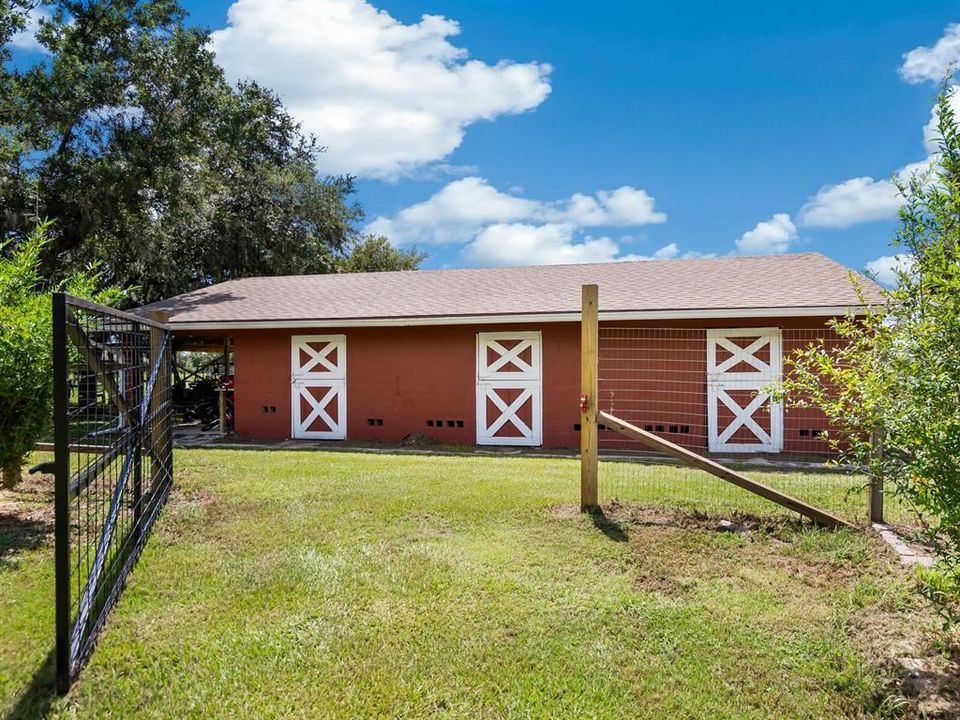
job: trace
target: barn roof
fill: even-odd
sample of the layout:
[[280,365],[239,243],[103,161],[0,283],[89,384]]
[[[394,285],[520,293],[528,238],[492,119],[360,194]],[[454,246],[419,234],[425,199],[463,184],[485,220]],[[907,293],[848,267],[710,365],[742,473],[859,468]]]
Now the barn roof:
[[[145,306],[139,311],[167,310],[173,327],[198,329],[351,325],[436,324],[537,320],[573,320],[578,318],[582,284],[599,284],[601,318],[637,319],[658,318],[817,316],[837,314],[862,306],[850,281],[850,269],[818,253],[500,268],[262,277],[227,281]],[[855,274],[869,303],[881,302],[880,286],[865,277]]]

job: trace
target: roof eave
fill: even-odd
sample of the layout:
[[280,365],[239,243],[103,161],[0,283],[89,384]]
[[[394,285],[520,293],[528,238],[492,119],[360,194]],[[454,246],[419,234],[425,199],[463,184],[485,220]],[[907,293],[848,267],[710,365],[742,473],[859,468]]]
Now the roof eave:
[[[393,327],[531,323],[576,322],[580,320],[580,312],[560,312],[555,313],[502,314],[494,315],[455,315],[369,318],[320,318],[253,320],[205,321],[196,322],[171,320],[168,324],[176,331],[197,331],[353,327]],[[860,305],[825,306],[665,310],[601,311],[598,318],[603,322],[619,321],[772,318],[801,317],[829,317],[864,313],[867,307]]]

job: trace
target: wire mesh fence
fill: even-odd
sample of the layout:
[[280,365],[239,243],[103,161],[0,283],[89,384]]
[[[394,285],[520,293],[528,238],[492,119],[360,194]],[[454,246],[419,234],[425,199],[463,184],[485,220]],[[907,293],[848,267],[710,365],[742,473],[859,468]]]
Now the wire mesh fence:
[[57,624],[57,671],[59,691],[65,692],[90,655],[107,616],[119,595],[172,484],[172,409],[170,397],[171,347],[170,333],[163,325],[62,294],[54,295],[55,461]]
[[[843,342],[828,327],[719,329],[600,325],[599,333],[597,408],[676,444],[744,471],[753,479],[860,525],[869,519],[868,478],[862,473],[830,465],[836,458],[828,440],[827,418],[816,409],[792,407],[775,401],[768,391],[782,378],[785,359],[812,343],[823,343],[828,350]],[[793,513],[714,476],[675,463],[601,424],[599,435],[600,464],[597,481],[600,501],[617,500],[721,514],[744,513],[757,516],[785,516]],[[913,513],[889,493],[884,501],[886,521],[913,525]]]

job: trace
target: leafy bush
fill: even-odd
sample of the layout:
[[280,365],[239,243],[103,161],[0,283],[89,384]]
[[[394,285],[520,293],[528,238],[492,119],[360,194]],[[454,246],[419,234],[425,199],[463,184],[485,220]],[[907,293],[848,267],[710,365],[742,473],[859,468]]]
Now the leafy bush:
[[[839,350],[829,350],[824,344],[810,346],[787,362],[789,371],[782,391],[793,404],[817,407],[824,411],[836,433],[829,439],[845,461],[869,468],[919,512],[925,538],[937,552],[938,566],[920,578],[926,592],[953,620],[960,595],[960,131],[945,91],[938,101],[940,144],[930,168],[898,183],[904,199],[895,245],[903,250],[897,287],[886,292],[887,303],[861,318],[847,318],[834,322],[834,329],[848,343]],[[883,454],[874,453],[869,435],[879,432],[883,439]]]
[[[10,242],[0,245],[0,368],[0,470],[4,487],[12,487],[19,482],[22,464],[34,445],[50,429],[53,397],[52,366],[52,316],[51,287],[46,287],[40,272],[41,256],[49,241],[50,223],[42,223],[23,242],[13,246]],[[115,289],[97,290],[99,277],[95,267],[85,272],[73,274],[55,288],[79,296],[107,303],[117,302],[124,294]]]

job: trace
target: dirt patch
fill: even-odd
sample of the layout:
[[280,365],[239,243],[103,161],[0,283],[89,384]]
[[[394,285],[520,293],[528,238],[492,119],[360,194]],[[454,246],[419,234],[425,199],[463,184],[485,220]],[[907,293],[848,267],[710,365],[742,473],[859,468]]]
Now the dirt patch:
[[919,718],[960,718],[960,666],[957,661],[956,648],[950,657],[938,656],[930,656],[918,658],[904,657],[898,658],[890,663],[895,679],[895,686],[906,707],[911,709]]
[[200,488],[187,491],[174,485],[168,498],[166,512],[168,518],[166,522],[169,530],[173,531],[175,536],[185,532],[191,526],[201,523],[208,526],[214,524],[226,515],[222,506],[218,501],[218,496],[214,492]]
[[[817,557],[808,552],[793,551],[794,538],[804,526],[803,522],[786,519],[771,520],[740,514],[723,517],[662,507],[610,502],[588,514],[594,526],[611,540],[628,543],[637,583],[646,590],[669,596],[679,596],[703,584],[741,575],[745,568],[759,568],[813,587],[832,587],[863,570],[845,562],[838,562],[829,556]],[[560,505],[550,509],[551,517],[567,520],[581,515],[576,505]],[[668,554],[662,551],[667,545],[671,550]]]
[[886,681],[879,706],[897,717],[920,718],[960,718],[960,628],[944,629],[940,621],[925,603],[918,598],[913,607],[884,608],[874,607],[856,616],[851,632],[863,655],[873,667],[879,668]]
[[33,475],[23,474],[21,483],[11,490],[0,489],[0,569],[6,564],[15,560],[17,554],[22,551],[40,547],[51,542],[54,528],[53,479],[52,475]]
[[562,504],[549,507],[548,512],[552,518],[560,520],[570,520],[579,517],[581,512],[578,506],[571,504]]
[[274,510],[262,503],[251,501],[229,501],[215,491],[202,487],[185,488],[174,484],[158,523],[162,530],[150,540],[156,544],[173,545],[198,541],[215,543],[223,552],[231,552],[246,545],[245,530],[268,520]]
[[414,432],[404,437],[399,445],[406,447],[410,447],[429,446],[437,444],[437,440],[431,436],[424,433]]
[[218,499],[217,494],[212,491],[201,488],[192,489],[188,491],[180,489],[175,484],[171,490],[168,502],[172,505],[184,508],[201,508],[205,510],[211,509],[216,503]]
[[[730,514],[723,517],[709,515],[700,512],[624,503],[612,501],[593,511],[593,515],[603,517],[606,521],[626,527],[665,527],[714,531],[747,533],[760,531],[771,532],[786,530],[798,530],[804,527],[804,523],[798,520],[785,519],[765,519],[745,514]],[[578,506],[566,504],[551,507],[549,511],[552,517],[559,519],[571,519],[579,516],[581,512]]]

